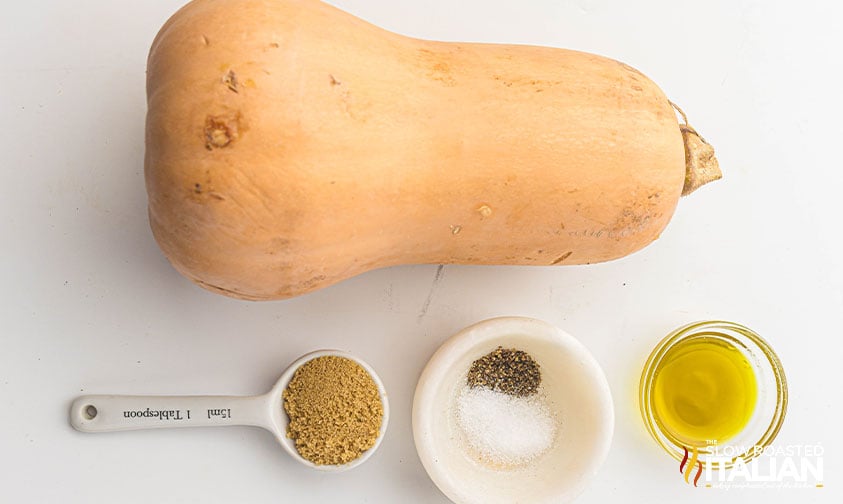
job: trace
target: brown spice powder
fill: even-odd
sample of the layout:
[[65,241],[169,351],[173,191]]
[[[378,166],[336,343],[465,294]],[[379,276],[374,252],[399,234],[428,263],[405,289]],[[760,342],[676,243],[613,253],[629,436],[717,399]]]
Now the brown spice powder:
[[310,360],[297,369],[291,381],[283,393],[283,406],[290,420],[287,431],[287,437],[293,439],[301,456],[317,465],[339,465],[353,461],[374,445],[379,435],[383,417],[383,407],[377,385],[367,371],[354,360],[337,356],[324,356]]

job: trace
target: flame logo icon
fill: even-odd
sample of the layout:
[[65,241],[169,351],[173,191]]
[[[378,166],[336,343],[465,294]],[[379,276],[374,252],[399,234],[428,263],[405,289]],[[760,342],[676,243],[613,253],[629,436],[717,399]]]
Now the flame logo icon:
[[684,447],[684,456],[680,464],[680,474],[683,474],[686,483],[690,483],[690,476],[693,471],[694,467],[697,467],[697,471],[692,484],[697,487],[699,479],[702,473],[702,465],[698,458],[699,454],[696,447],[692,448],[689,461],[689,453],[688,448]]

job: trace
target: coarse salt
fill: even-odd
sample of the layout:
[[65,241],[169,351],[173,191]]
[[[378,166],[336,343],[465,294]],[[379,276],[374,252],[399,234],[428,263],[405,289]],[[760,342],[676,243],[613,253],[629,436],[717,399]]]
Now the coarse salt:
[[541,393],[521,397],[500,392],[484,387],[466,387],[457,396],[456,419],[468,443],[482,458],[494,463],[511,466],[525,464],[549,449],[553,441],[556,429],[555,419],[547,406]]

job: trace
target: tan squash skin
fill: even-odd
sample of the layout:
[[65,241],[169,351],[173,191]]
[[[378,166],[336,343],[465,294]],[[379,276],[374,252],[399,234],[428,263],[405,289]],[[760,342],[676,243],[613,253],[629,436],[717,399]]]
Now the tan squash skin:
[[685,180],[685,147],[672,106],[656,84],[629,66],[607,58],[554,48],[421,41],[390,33],[316,0],[195,0],[168,20],[152,45],[148,63],[148,105],[145,170],[153,234],[171,263],[183,274],[203,287],[234,297],[259,300],[285,298],[315,290],[377,267],[413,263],[509,264],[581,264],[612,260],[639,250],[657,238],[672,216]]

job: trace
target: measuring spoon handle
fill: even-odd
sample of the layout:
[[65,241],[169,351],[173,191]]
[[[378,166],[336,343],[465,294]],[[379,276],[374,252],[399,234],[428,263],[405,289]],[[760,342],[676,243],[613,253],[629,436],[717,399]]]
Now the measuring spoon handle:
[[70,423],[75,429],[85,432],[101,432],[163,428],[242,425],[270,428],[270,407],[268,396],[143,396],[121,395],[85,395],[75,399],[70,408]]

